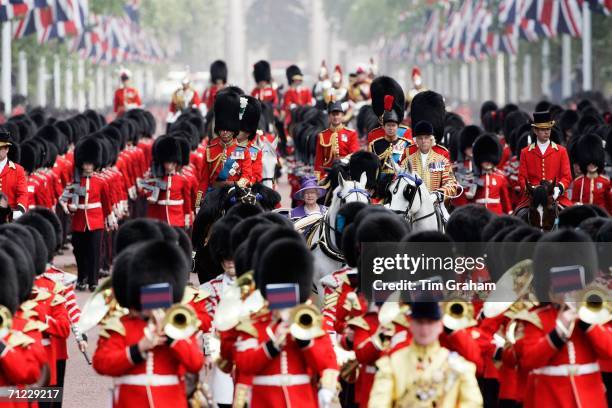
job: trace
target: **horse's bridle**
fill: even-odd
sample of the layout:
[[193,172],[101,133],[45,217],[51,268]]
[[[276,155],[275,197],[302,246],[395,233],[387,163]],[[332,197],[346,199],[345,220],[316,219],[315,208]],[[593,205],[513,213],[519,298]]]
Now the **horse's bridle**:
[[366,197],[369,203],[371,197],[369,192],[366,190],[362,188],[358,187],[355,187],[350,189],[345,193],[347,194],[342,195],[341,192],[336,193],[336,196],[341,200],[341,204],[346,204],[346,200],[349,195],[352,194],[360,194]]
[[407,179],[413,182],[416,185],[413,187],[409,185],[411,191],[408,200],[408,205],[406,209],[402,211],[400,210],[392,210],[397,214],[402,215],[409,225],[412,225],[417,222],[432,216],[435,215],[435,210],[432,212],[427,214],[420,217],[415,218],[409,215],[409,212],[413,204],[415,199],[418,191],[419,198],[422,200],[422,195],[421,191],[420,186],[424,181],[416,175],[414,175],[409,173],[399,172],[396,177],[397,182],[395,187],[392,193],[394,195],[398,193],[399,187],[399,181],[402,179]]

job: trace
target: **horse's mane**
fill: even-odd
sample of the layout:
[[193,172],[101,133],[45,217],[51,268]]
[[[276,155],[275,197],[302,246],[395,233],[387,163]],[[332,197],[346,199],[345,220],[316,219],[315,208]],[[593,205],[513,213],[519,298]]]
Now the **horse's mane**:
[[338,175],[341,174],[345,180],[349,180],[349,165],[339,160],[335,160],[325,179],[325,183],[327,186],[327,192],[325,197],[325,201],[326,205],[331,203],[332,194],[334,190],[338,187]]
[[359,135],[362,138],[366,136],[368,132],[375,128],[379,126],[378,118],[374,112],[371,105],[363,105],[359,110],[357,117],[357,122],[356,124]]
[[537,207],[541,205],[542,207],[546,207],[548,200],[549,195],[548,190],[549,187],[548,182],[544,182],[534,188],[532,194],[532,206]]
[[260,183],[255,183],[251,189],[252,193],[256,195],[259,194],[260,196],[257,201],[257,204],[261,206],[264,211],[270,211],[276,208],[281,201],[281,197],[278,192]]

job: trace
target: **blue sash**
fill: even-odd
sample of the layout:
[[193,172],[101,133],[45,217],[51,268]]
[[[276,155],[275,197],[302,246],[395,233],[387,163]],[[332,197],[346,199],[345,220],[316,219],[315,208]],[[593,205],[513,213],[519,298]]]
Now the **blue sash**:
[[216,180],[217,181],[226,181],[230,174],[229,173],[232,168],[233,164],[237,161],[232,157],[236,152],[240,152],[244,153],[245,148],[241,146],[238,146],[226,160]]

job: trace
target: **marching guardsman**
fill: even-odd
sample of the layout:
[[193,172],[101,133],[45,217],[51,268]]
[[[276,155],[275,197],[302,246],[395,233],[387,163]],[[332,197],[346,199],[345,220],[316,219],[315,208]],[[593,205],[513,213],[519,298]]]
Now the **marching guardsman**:
[[[407,150],[411,143],[408,139],[398,136],[398,132],[400,120],[396,111],[392,109],[384,111],[382,118],[383,129],[385,134],[382,138],[376,139],[369,143],[368,150],[376,154],[380,160],[380,168],[378,176],[377,196],[382,198],[385,194],[385,190],[396,173],[396,168],[399,164],[402,157],[406,154]],[[387,100],[392,101],[393,97],[388,95]],[[391,106],[391,101],[386,106]]]
[[[309,407],[329,407],[336,395],[338,371],[336,358],[330,338],[322,328],[320,312],[307,301],[312,288],[313,258],[303,242],[285,238],[273,242],[260,256],[254,275],[271,311],[261,318],[244,322],[245,329],[240,334],[236,342],[237,351],[235,361],[239,370],[245,374],[253,376],[253,382],[250,405],[254,408],[276,406]],[[312,316],[313,324],[307,328],[301,328],[295,322],[297,313]],[[288,263],[295,266],[287,269]]]
[[114,100],[114,112],[119,116],[123,115],[127,111],[141,106],[142,102],[138,90],[130,86],[130,80],[132,75],[130,71],[126,69],[122,69],[120,73],[121,86],[115,91]]
[[359,150],[360,146],[357,133],[354,130],[344,127],[343,122],[344,108],[341,102],[331,101],[327,109],[329,116],[330,127],[322,132],[318,135],[315,153],[314,170],[316,177],[320,180],[326,177],[326,168],[330,168],[335,160],[341,159]]
[[313,106],[313,99],[311,90],[303,85],[303,76],[300,68],[296,65],[290,65],[286,70],[286,76],[289,86],[283,97],[283,108],[285,116],[285,123],[287,127],[291,122],[291,110],[298,106]]
[[275,109],[278,105],[278,94],[276,88],[272,83],[271,67],[268,61],[261,60],[253,65],[253,74],[256,86],[252,91],[250,95],[258,99],[263,103],[270,103]]
[[23,167],[8,159],[9,148],[13,145],[13,141],[9,132],[5,130],[0,130],[0,192],[5,194],[8,199],[8,205],[13,211],[12,217],[15,219],[24,214],[28,207],[28,193],[26,176]]
[[[101,326],[100,337],[92,360],[94,370],[99,374],[113,377],[113,407],[138,406],[188,406],[183,373],[198,373],[204,362],[200,343],[196,337],[198,321],[196,317],[182,330],[170,323],[166,325],[166,315],[174,308],[169,306],[178,304],[183,297],[189,272],[189,266],[185,255],[176,244],[157,240],[151,240],[131,246],[116,258],[112,278],[114,296],[120,306],[129,310],[127,314],[107,318]],[[191,308],[183,305],[184,309],[178,312],[190,317],[189,310],[195,315]]]
[[473,182],[475,187],[470,186],[464,192],[468,197],[471,196],[475,204],[484,206],[491,211],[499,215],[512,213],[512,208],[509,193],[509,188],[507,180],[504,174],[496,167],[501,158],[502,148],[496,136],[489,134],[483,134],[477,138],[473,146],[473,159],[477,177]]
[[102,148],[99,141],[92,137],[82,138],[75,148],[75,172],[74,183],[66,188],[61,198],[62,206],[72,214],[72,242],[78,270],[77,290],[83,290],[89,285],[89,290],[94,291],[97,285],[98,276],[97,276],[100,265],[101,243],[103,232],[105,228],[111,229],[115,227],[116,221],[112,212],[112,205],[107,183],[96,172],[102,164]]
[[434,302],[416,302],[412,304],[410,330],[412,337],[412,345],[393,351],[379,359],[376,363],[377,368],[368,407],[420,406],[451,407],[482,407],[483,402],[476,378],[476,366],[457,354],[440,345],[438,338],[443,332],[442,316],[439,305]]
[[528,202],[527,191],[527,184],[534,186],[540,185],[542,181],[556,182],[554,188],[553,199],[557,200],[562,207],[572,206],[572,202],[567,198],[565,191],[572,181],[572,177],[569,158],[566,148],[550,140],[551,130],[555,123],[552,119],[551,112],[535,112],[533,116],[534,122],[532,126],[536,141],[523,149],[520,153],[520,160],[518,176],[523,198],[515,211],[526,206]]
[[[526,408],[553,406],[565,408],[582,407],[607,407],[606,393],[598,361],[612,358],[612,333],[609,329],[607,313],[601,320],[601,314],[584,310],[586,306],[580,298],[580,293],[588,293],[598,271],[598,260],[597,249],[587,234],[571,229],[564,228],[557,231],[548,233],[540,238],[533,254],[534,286],[538,300],[549,300],[530,312],[533,318],[528,322],[521,322],[523,344],[518,359],[521,367],[530,371],[524,404]],[[568,302],[568,297],[577,301]],[[605,287],[603,298],[607,296]],[[564,248],[559,245],[569,245]]]
[[405,100],[404,93],[401,87],[393,78],[385,76],[381,76],[372,81],[370,88],[372,97],[372,108],[374,112],[379,119],[380,126],[373,129],[367,134],[367,143],[369,144],[378,139],[385,137],[386,132],[384,128],[383,117],[385,113],[394,112],[398,126],[397,135],[405,138],[411,140],[412,138],[410,129],[401,125],[404,115]]
[[226,63],[222,60],[215,60],[210,66],[210,81],[211,85],[203,91],[201,100],[206,106],[207,110],[213,109],[217,93],[225,87],[227,83],[228,70]]
[[236,138],[237,144],[248,148],[252,162],[251,165],[251,173],[250,183],[251,185],[262,181],[263,177],[263,151],[257,144],[256,139],[258,135],[259,122],[262,110],[260,101],[256,97],[244,95],[240,97],[241,104],[240,125],[240,131]]
[[410,167],[425,183],[434,201],[441,202],[453,197],[456,193],[457,185],[449,160],[444,156],[438,153],[432,148],[435,143],[434,132],[432,124],[425,121],[420,121],[413,127],[415,144],[419,147],[416,152],[402,158],[401,167],[405,168],[408,162],[410,162]]
[[573,181],[571,187],[571,199],[574,203],[583,204],[595,204],[612,214],[612,192],[609,179],[605,174],[605,153],[602,140],[597,134],[590,133],[580,137],[573,151],[577,157],[573,160],[579,164],[582,174]]
[[153,147],[153,160],[152,167],[154,179],[143,185],[145,189],[148,203],[147,216],[156,219],[163,221],[175,227],[183,228],[191,226],[192,205],[189,182],[185,176],[179,173],[179,166],[182,162],[181,147],[178,140],[172,136],[165,136],[157,139]]
[[240,146],[236,141],[236,137],[240,130],[240,96],[233,92],[220,92],[214,104],[215,118],[215,133],[219,136],[206,147],[203,170],[196,202],[196,208],[199,208],[201,201],[209,190],[227,185],[237,184],[240,188],[248,186],[252,177],[252,160],[248,149],[244,146]]
[[482,132],[480,127],[473,125],[468,125],[459,131],[459,150],[457,159],[453,163],[453,172],[459,185],[463,187],[460,195],[450,201],[453,207],[459,207],[473,202],[475,191],[476,193],[476,185],[474,181],[475,176],[473,156],[473,145],[475,141]]
[[411,73],[412,84],[412,88],[409,89],[407,95],[406,99],[409,105],[415,96],[420,92],[427,90],[427,88],[423,85],[421,71],[417,66],[414,66]]
[[182,112],[189,109],[200,109],[200,99],[196,90],[191,85],[191,81],[188,75],[181,81],[181,87],[174,91],[169,107],[169,111],[167,119],[167,123],[173,123]]

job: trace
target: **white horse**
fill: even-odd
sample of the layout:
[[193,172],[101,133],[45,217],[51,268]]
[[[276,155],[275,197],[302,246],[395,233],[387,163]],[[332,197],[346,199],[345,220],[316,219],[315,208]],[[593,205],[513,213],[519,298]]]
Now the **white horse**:
[[392,182],[388,185],[388,191],[390,194],[390,200],[385,206],[396,213],[401,214],[414,232],[433,230],[438,230],[443,232],[444,224],[437,209],[423,180],[416,173],[398,167],[396,170],[396,175]]
[[277,136],[272,143],[266,140],[265,140],[262,147],[262,184],[267,187],[274,189],[276,184],[276,168],[278,161],[277,150],[278,140],[279,140]]
[[368,204],[370,201],[370,195],[365,187],[367,180],[367,176],[365,172],[361,174],[360,181],[346,181],[339,173],[339,184],[333,192],[333,198],[325,216],[321,217],[313,226],[307,237],[307,241],[310,247],[315,260],[313,282],[321,302],[323,298],[323,288],[320,282],[321,278],[339,269],[343,266],[344,262],[343,254],[338,247],[335,236],[334,231],[336,227],[336,218],[338,211],[342,205],[351,202],[362,202]]

